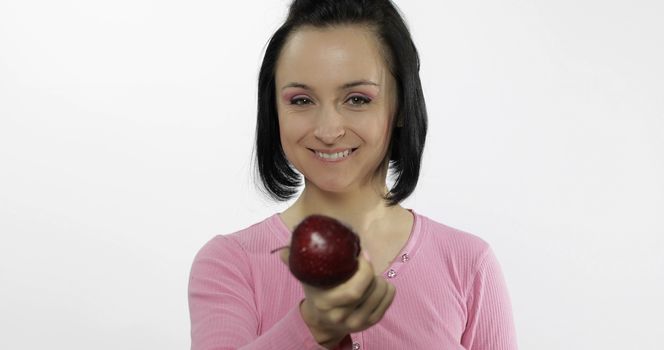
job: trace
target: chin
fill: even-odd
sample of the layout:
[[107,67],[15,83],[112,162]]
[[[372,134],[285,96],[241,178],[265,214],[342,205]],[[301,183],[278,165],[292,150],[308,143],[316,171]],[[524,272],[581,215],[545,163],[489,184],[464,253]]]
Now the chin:
[[338,193],[343,193],[348,192],[350,188],[350,184],[346,183],[339,182],[338,179],[330,179],[321,181],[309,180],[310,184],[325,192]]

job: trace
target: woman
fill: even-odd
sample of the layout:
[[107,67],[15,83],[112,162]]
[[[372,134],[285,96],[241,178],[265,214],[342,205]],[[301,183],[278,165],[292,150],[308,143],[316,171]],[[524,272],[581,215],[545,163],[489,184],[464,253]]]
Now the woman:
[[[295,202],[286,210],[238,232],[216,236],[199,251],[192,265],[189,288],[189,300],[192,328],[192,349],[517,349],[510,303],[498,262],[487,243],[477,237],[442,224],[399,205],[416,187],[427,126],[426,110],[420,82],[418,55],[405,24],[391,1],[325,0],[293,1],[286,21],[274,34],[266,50],[259,77],[256,156],[260,178],[268,194],[282,201],[294,197],[304,175],[304,189]],[[289,243],[290,233],[303,218],[316,213],[331,216],[351,226],[361,239],[362,253],[359,269],[349,281],[331,289],[320,289],[300,283],[291,275],[286,263],[289,251],[283,250],[280,259],[269,251]],[[394,187],[387,189],[386,179],[390,166],[395,176]]]

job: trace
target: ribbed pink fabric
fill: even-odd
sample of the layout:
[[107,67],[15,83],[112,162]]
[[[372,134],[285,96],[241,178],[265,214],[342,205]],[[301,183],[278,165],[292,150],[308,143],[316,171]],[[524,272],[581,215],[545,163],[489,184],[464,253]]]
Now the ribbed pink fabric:
[[[518,349],[509,296],[499,264],[489,245],[478,237],[434,221],[409,209],[415,218],[411,235],[401,252],[382,276],[396,287],[395,299],[381,321],[365,331],[349,334],[356,348],[366,350],[438,349],[507,350]],[[299,350],[304,349],[325,349],[316,343],[299,312],[299,305],[305,296],[301,286],[276,254],[270,254],[271,250],[289,243],[290,232],[279,216],[275,214],[265,220],[232,234],[215,236],[200,249],[192,264],[189,283],[189,303],[191,323],[192,350],[253,349]],[[343,350],[351,350],[349,343]]]

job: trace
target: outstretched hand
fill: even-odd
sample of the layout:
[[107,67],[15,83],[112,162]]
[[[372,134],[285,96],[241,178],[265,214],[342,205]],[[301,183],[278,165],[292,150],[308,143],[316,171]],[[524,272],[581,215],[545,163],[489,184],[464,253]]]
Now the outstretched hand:
[[[300,311],[305,322],[309,327],[317,342],[325,346],[333,346],[348,334],[362,331],[369,328],[381,320],[384,314],[393,301],[396,291],[394,286],[386,281],[382,276],[376,276],[371,262],[364,258],[364,254],[360,254],[358,270],[349,280],[337,286],[327,289],[322,289],[302,283],[306,299],[300,304]],[[288,266],[290,248],[286,247],[279,252],[281,261]]]

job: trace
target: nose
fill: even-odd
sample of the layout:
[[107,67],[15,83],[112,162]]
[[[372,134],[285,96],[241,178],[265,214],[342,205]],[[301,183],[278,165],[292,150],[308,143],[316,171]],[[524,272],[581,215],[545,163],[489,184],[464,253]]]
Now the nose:
[[345,130],[343,116],[338,113],[335,108],[331,107],[326,108],[322,108],[318,117],[318,122],[314,131],[314,136],[323,142],[323,143],[331,145],[336,143],[339,139],[345,135]]

